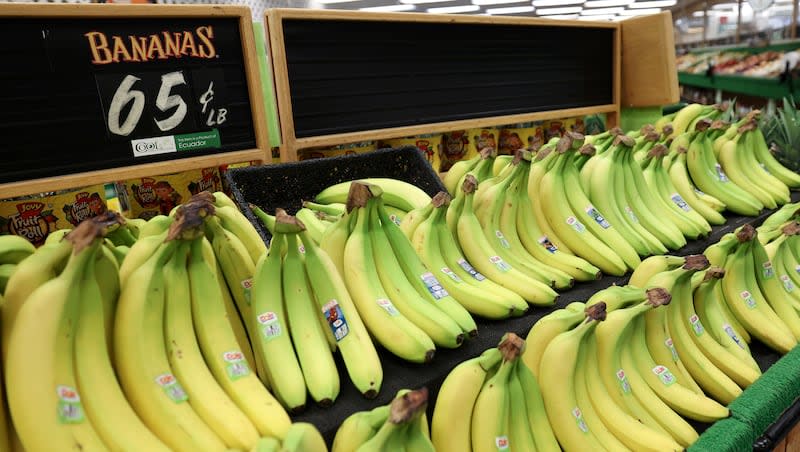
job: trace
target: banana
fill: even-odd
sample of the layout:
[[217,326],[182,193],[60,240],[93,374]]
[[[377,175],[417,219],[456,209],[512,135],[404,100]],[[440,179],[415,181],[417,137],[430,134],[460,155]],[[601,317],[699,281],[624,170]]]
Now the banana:
[[533,437],[537,451],[548,452],[552,451],[556,452],[560,450],[556,437],[548,421],[542,396],[541,389],[534,375],[521,359],[517,359],[515,374],[510,378],[518,380],[523,394],[521,398],[524,401],[527,414],[528,427]]
[[317,203],[310,201],[303,201],[302,206],[317,212],[328,214],[326,215],[340,216],[344,214],[346,210],[346,205],[342,203],[337,203],[323,204]]
[[725,223],[725,218],[715,209],[702,200],[698,194],[696,189],[690,179],[686,163],[686,155],[687,149],[679,146],[674,157],[667,156],[662,163],[667,171],[673,185],[678,193],[686,203],[712,225],[721,225]]
[[129,250],[123,263],[120,265],[119,274],[120,283],[125,284],[132,273],[147,261],[164,242],[167,236],[167,230],[155,235],[142,236],[133,247]]
[[23,260],[34,253],[36,250],[35,246],[23,237],[15,235],[0,235],[0,264],[18,264]]
[[205,362],[197,340],[192,322],[192,311],[191,288],[187,266],[189,243],[180,243],[164,270],[164,278],[166,282],[166,302],[164,330],[168,359],[175,376],[180,381],[188,396],[192,407],[203,420],[230,447],[248,449],[258,441],[259,436],[254,426],[245,415],[236,405],[217,382]]
[[471,436],[472,450],[476,452],[496,451],[511,448],[510,439],[510,430],[509,407],[510,403],[509,380],[513,370],[516,356],[512,356],[505,349],[501,351],[503,359],[496,373],[485,381],[475,401],[471,426]]
[[517,374],[517,368],[519,365],[519,359],[515,359],[510,363],[512,368],[507,379],[508,413],[508,429],[509,443],[514,445],[514,450],[536,451],[537,448],[531,427],[533,420],[529,418],[524,391],[520,380]]
[[275,438],[269,437],[262,437],[250,450],[250,452],[280,452],[280,448],[281,446],[280,441]]
[[[88,418],[106,445],[112,450],[141,450],[166,451],[170,450],[155,434],[148,429],[130,405],[117,380],[109,352],[113,324],[108,324],[107,319],[112,317],[114,312],[101,288],[101,284],[107,284],[104,279],[118,278],[117,269],[102,259],[96,259],[96,263],[87,265],[80,277],[80,298],[78,318],[75,334],[75,346],[74,364],[77,387]],[[119,287],[115,284],[111,295],[115,304]],[[103,253],[94,245],[89,245],[95,248],[94,253]]]
[[759,366],[753,358],[748,345],[742,338],[742,332],[736,329],[737,325],[730,320],[727,312],[723,308],[724,303],[721,280],[724,276],[724,270],[718,267],[711,267],[703,275],[704,281],[694,290],[693,297],[694,306],[700,320],[714,340],[742,362],[754,369],[755,371],[760,372]]
[[563,309],[559,309],[543,317],[531,327],[526,337],[526,345],[521,356],[521,360],[534,376],[539,379],[539,375],[542,356],[549,343],[558,335],[571,329],[581,322],[586,317],[582,309],[575,312]]
[[427,417],[426,413],[420,413],[410,424],[406,432],[406,451],[432,452],[437,452],[431,441]]
[[[14,439],[18,440],[17,436],[10,421],[10,415],[7,410],[8,406],[3,374],[0,372],[0,450],[7,451],[9,452],[15,450],[12,446],[12,442]],[[0,295],[0,307],[5,303],[2,295]]]
[[464,175],[474,169],[481,159],[479,156],[471,159],[458,161],[445,173],[443,180],[445,187],[451,196],[455,196],[460,187]]
[[589,281],[599,279],[602,275],[601,270],[584,259],[572,254],[565,253],[555,245],[545,233],[539,224],[531,206],[532,202],[529,197],[527,188],[529,184],[530,170],[530,165],[527,161],[520,163],[526,167],[514,191],[506,193],[506,201],[501,216],[501,228],[507,229],[516,228],[516,232],[523,247],[532,256],[543,263],[567,273],[577,281]]
[[[425,443],[423,447],[418,446],[413,448],[407,443],[409,435],[408,430],[413,427],[415,422],[419,417],[424,416],[428,398],[428,392],[426,388],[413,391],[400,391],[390,404],[388,418],[378,430],[374,436],[357,448],[357,452],[370,452],[418,450],[426,452],[434,449],[430,440],[424,437],[416,440],[422,439]],[[416,428],[421,427],[417,424]]]
[[[442,203],[432,214],[415,229],[412,239],[412,245],[415,251],[427,267],[435,274],[442,273],[438,280],[451,297],[472,314],[491,319],[501,319],[506,318],[513,314],[516,309],[526,309],[526,303],[521,297],[495,284],[481,275],[476,273],[481,279],[477,279],[471,274],[466,272],[457,262],[462,261],[468,265],[455,247],[452,237],[444,222],[444,216],[445,208]],[[505,291],[506,295],[502,296],[484,287],[492,286]],[[432,202],[437,203],[447,201],[437,195]],[[447,259],[450,253],[457,254],[456,258]],[[445,237],[440,241],[440,231]],[[447,241],[447,245],[440,243]]]
[[446,377],[438,393],[431,424],[431,439],[438,452],[459,452],[472,450],[471,428],[475,404],[480,393],[489,370],[494,368],[502,361],[502,356],[498,348],[491,348],[478,357],[463,362],[456,366]]
[[66,263],[72,250],[72,243],[68,240],[64,240],[57,243],[42,246],[33,254],[18,264],[13,276],[9,280],[3,295],[5,300],[2,306],[2,341],[3,363],[7,365],[9,339],[15,327],[17,315],[30,295],[38,288],[50,280],[54,279],[61,271]]
[[731,362],[724,371],[717,366],[718,363],[709,359],[691,336],[710,338],[704,334],[704,328],[697,317],[688,306],[691,302],[691,290],[690,281],[693,273],[708,266],[706,259],[699,259],[696,264],[687,260],[685,267],[672,271],[678,274],[673,285],[669,290],[673,297],[673,302],[666,309],[666,327],[673,340],[677,352],[685,366],[703,390],[716,400],[726,405],[741,394],[741,389],[726,372],[730,371],[734,366]]
[[409,240],[389,217],[388,213],[384,208],[382,201],[378,199],[375,204],[374,217],[370,220],[372,225],[376,230],[372,239],[376,237],[378,227],[380,227],[388,241],[390,248],[386,248],[387,253],[393,253],[396,257],[407,280],[421,297],[431,303],[455,322],[461,330],[471,336],[477,335],[477,326],[470,314],[462,305],[443,288],[437,275],[428,269],[415,251],[414,247]]
[[788,204],[791,200],[789,187],[771,173],[766,167],[757,160],[755,151],[754,134],[751,130],[758,126],[753,123],[751,123],[746,126],[739,129],[743,134],[737,146],[738,157],[742,160],[744,170],[775,200],[778,205]]
[[328,255],[333,262],[339,274],[344,278],[344,253],[347,240],[354,226],[354,217],[346,212],[340,219],[326,230],[321,239],[320,245],[322,250]]
[[364,443],[373,437],[388,418],[390,405],[381,405],[370,411],[363,411],[357,412],[349,416],[341,423],[336,432],[334,440],[332,445],[331,452],[353,452]]
[[302,208],[295,213],[298,220],[302,221],[309,233],[318,243],[321,241],[327,226],[317,215],[315,212],[307,208]]
[[491,178],[491,168],[493,160],[493,152],[489,147],[480,152],[480,160],[474,169],[461,178],[459,184],[459,188],[456,192],[447,211],[447,215],[446,220],[449,228],[454,237],[457,237],[457,224],[462,212],[465,198],[465,192],[461,189],[468,174],[474,177],[478,182],[485,181]]
[[762,297],[755,275],[755,263],[750,251],[752,233],[741,229],[737,234],[738,246],[734,254],[727,259],[724,267],[726,275],[722,282],[724,298],[729,309],[750,334],[777,351],[785,354],[796,345],[797,341],[789,328]]
[[[388,205],[396,207],[407,212],[426,205],[430,203],[431,197],[421,189],[407,182],[389,178],[369,178],[361,181],[362,182],[379,186],[383,191],[383,196],[384,202]],[[322,191],[315,197],[315,201],[324,204],[335,203],[345,203],[348,197],[352,181],[347,181],[331,186]]]
[[282,276],[283,271],[282,256],[285,246],[284,235],[277,230],[280,219],[278,219],[272,245],[267,254],[263,256],[259,262],[254,275],[252,313],[249,321],[251,342],[255,342],[254,352],[260,354],[272,391],[286,408],[291,412],[301,412],[306,406],[306,388],[302,372],[289,333],[284,304],[284,292]]
[[323,326],[319,320],[318,311],[314,295],[308,283],[305,266],[299,250],[297,234],[287,234],[287,252],[283,265],[283,283],[286,316],[288,327],[306,385],[311,396],[320,406],[329,406],[336,400],[340,389],[339,376]]
[[61,242],[64,238],[73,229],[60,229],[50,233],[45,240],[44,245],[48,245],[55,244]]
[[552,152],[552,147],[543,147],[537,154],[535,159],[531,162],[527,188],[529,201],[531,199],[531,209],[538,225],[542,230],[545,236],[561,251],[566,254],[575,254],[564,242],[557,234],[554,228],[548,221],[543,209],[543,198],[541,192],[541,180],[550,164],[556,158],[556,153]]
[[742,154],[746,152],[738,144],[742,137],[741,135],[737,135],[734,139],[726,142],[721,146],[719,154],[719,161],[727,176],[733,182],[758,200],[761,204],[770,209],[774,209],[777,205],[775,200],[770,193],[765,190],[758,182],[754,180],[746,170],[742,161]]
[[703,252],[709,261],[710,265],[718,267],[724,267],[729,256],[732,255],[735,249],[738,245],[738,241],[734,232],[722,236],[719,241],[707,247]]
[[282,452],[328,452],[327,446],[319,430],[312,424],[305,422],[295,422],[289,428],[280,450]]
[[754,235],[750,245],[755,269],[755,278],[758,284],[762,297],[790,330],[796,340],[800,340],[800,317],[789,301],[784,289],[783,285],[776,274],[776,270],[765,249],[758,239],[757,232],[748,225],[744,228],[752,231]]
[[[550,341],[542,356],[539,377],[540,385],[548,390],[542,392],[543,399],[548,419],[561,447],[566,450],[599,450],[601,446],[597,438],[589,428],[584,418],[581,408],[577,403],[575,388],[576,382],[575,375],[582,339],[593,330],[601,316],[591,317],[573,329],[559,334]],[[601,308],[595,310],[602,315],[605,311]],[[499,413],[494,412],[493,416],[498,417]]]
[[224,443],[200,418],[190,405],[185,391],[170,369],[165,346],[163,317],[165,281],[162,270],[174,252],[177,244],[173,239],[161,246],[145,263],[132,273],[121,289],[114,328],[114,358],[121,385],[130,403],[148,427],[173,450],[195,450],[199,448],[218,450],[226,450]]
[[254,265],[267,250],[264,241],[250,222],[238,209],[226,206],[215,208],[214,214],[220,219],[221,226],[236,236],[244,245],[248,252],[252,260]]
[[624,191],[627,205],[630,209],[629,215],[631,214],[640,222],[644,229],[648,231],[669,249],[677,250],[686,244],[686,239],[679,228],[656,209],[659,204],[654,193],[649,190],[641,169],[634,159],[632,149],[621,148],[622,152],[620,159],[620,173],[615,179],[615,188]]
[[685,258],[680,256],[666,255],[661,256],[651,256],[643,260],[641,265],[635,269],[630,278],[627,284],[644,288],[651,277],[658,273],[672,270],[685,264]]
[[270,233],[274,233],[275,222],[275,218],[273,215],[269,215],[257,206],[253,204],[249,204],[251,210],[262,223],[266,227]]
[[9,280],[13,274],[14,271],[16,270],[17,264],[0,264],[0,296],[4,293]]
[[155,235],[159,235],[167,231],[174,220],[173,216],[157,215],[148,220],[146,224],[140,228],[139,235],[137,240]]
[[587,348],[585,352],[587,357],[583,363],[585,367],[586,383],[588,393],[595,411],[601,416],[604,424],[625,446],[633,450],[650,451],[683,450],[682,446],[669,436],[646,426],[633,417],[612,399],[599,376],[598,359],[591,359],[597,355],[597,345],[594,336],[587,336],[581,346]]
[[412,237],[414,232],[419,225],[432,214],[434,206],[431,202],[423,207],[411,211],[406,214],[401,221],[400,228],[406,237],[410,240]]
[[674,137],[678,136],[687,131],[690,124],[695,119],[703,114],[704,110],[704,105],[695,103],[686,106],[677,112],[671,123],[673,131],[669,136]]
[[800,202],[796,203],[790,203],[783,206],[774,212],[768,217],[763,222],[757,229],[759,233],[763,233],[766,231],[777,229],[787,222],[796,218],[800,212]]
[[[606,274],[621,275],[626,272],[626,264],[619,255],[591,232],[586,224],[588,214],[582,211],[576,212],[567,198],[564,171],[569,162],[560,155],[553,167],[542,176],[539,188],[539,197],[544,215],[557,236],[569,246],[577,255],[598,267]],[[595,222],[594,217],[588,220]],[[569,191],[575,190],[574,185]]]
[[477,181],[472,175],[467,174],[462,190],[465,194],[463,210],[459,216],[457,225],[459,242],[471,264],[475,266],[475,269],[502,286],[517,293],[533,305],[552,305],[557,297],[556,292],[546,285],[513,267],[503,260],[482,233],[480,224],[473,210],[473,200],[474,192],[477,186]]
[[373,204],[371,189],[381,190],[377,187],[360,184],[352,184],[353,191],[348,200],[348,207],[352,208],[350,214],[356,216],[356,225],[347,240],[344,256],[345,264],[344,275],[348,290],[352,295],[358,309],[359,315],[363,318],[371,333],[386,349],[401,358],[413,362],[428,362],[434,357],[435,345],[429,336],[396,309],[381,284],[373,263],[374,256],[369,235],[369,210]]
[[[358,215],[369,215],[368,236],[372,246],[373,260],[380,281],[391,302],[403,316],[427,334],[437,346],[445,348],[457,348],[463,343],[464,334],[460,325],[443,310],[436,307],[437,299],[448,295],[439,284],[438,280],[423,267],[422,273],[410,277],[405,274],[399,260],[399,254],[393,249],[384,228],[393,227],[389,224],[381,225],[381,220],[376,212],[379,199],[367,210]],[[424,288],[433,298],[424,298],[410,281],[411,277],[424,281],[427,273],[434,279],[430,284],[430,289]],[[401,239],[408,241],[401,235]]]
[[7,364],[4,369],[9,408],[14,428],[26,450],[108,450],[106,446],[86,416],[77,387],[77,382],[74,370],[74,333],[78,318],[81,299],[81,278],[94,256],[92,248],[86,248],[87,240],[94,240],[91,222],[87,222],[76,232],[71,233],[67,243],[76,242],[72,254],[64,271],[58,276],[42,284],[31,293],[17,314],[14,329],[8,339]]
[[755,156],[759,163],[771,174],[790,188],[800,188],[800,175],[790,170],[777,161],[768,148],[762,130],[756,126],[752,132],[752,148],[755,152]]
[[305,249],[305,263],[310,285],[314,294],[318,309],[323,313],[332,332],[350,378],[357,389],[367,398],[376,397],[383,381],[382,367],[374,345],[347,289],[346,284],[329,256],[325,254],[304,230],[299,234]]
[[231,207],[236,208],[236,204],[228,195],[221,191],[212,192],[212,196],[210,200],[214,205],[216,207],[222,207],[227,206]]
[[193,241],[190,252],[188,266],[189,280],[191,287],[191,305],[194,328],[205,361],[215,378],[228,395],[253,424],[260,435],[283,438],[290,424],[288,415],[275,398],[266,390],[245,359],[230,323],[226,318],[225,301],[219,278],[212,267],[203,256],[203,249],[209,247],[206,239],[200,238]]

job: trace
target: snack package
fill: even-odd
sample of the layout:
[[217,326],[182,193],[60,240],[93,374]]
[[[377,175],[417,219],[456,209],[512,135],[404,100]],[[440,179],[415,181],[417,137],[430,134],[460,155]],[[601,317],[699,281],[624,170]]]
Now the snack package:
[[202,191],[218,191],[222,189],[222,182],[218,166],[198,170],[194,170],[162,176],[131,179],[124,182],[124,190],[127,195],[130,205],[130,216],[136,218],[149,219],[159,214],[168,215],[173,208],[187,200],[193,195]]
[[311,148],[298,151],[298,160],[304,160],[318,158],[331,157],[343,155],[348,155],[359,154],[377,150],[377,141],[365,141],[363,142],[351,143],[325,148]]
[[440,141],[437,145],[436,150],[439,162],[438,172],[447,172],[453,164],[459,161],[470,158],[470,153],[477,156],[477,152],[471,152],[470,140],[470,136],[467,131],[463,130],[447,132],[441,135]]
[[439,155],[437,151],[437,145],[440,139],[440,134],[421,134],[423,135],[401,138],[396,138],[378,141],[378,148],[397,148],[403,146],[414,146],[418,148],[426,160],[432,167],[437,172],[440,165]]
[[525,123],[513,124],[500,128],[498,143],[498,154],[505,155],[513,155],[515,151],[522,148],[526,148],[532,145],[535,139],[544,140],[544,124],[541,122],[527,122]]
[[470,140],[470,145],[467,160],[476,156],[483,148],[490,147],[496,150],[498,149],[498,142],[499,128],[493,127],[483,127],[485,128],[470,129],[468,132]]
[[36,246],[42,245],[51,232],[61,229],[72,229],[84,220],[105,213],[107,209],[104,183],[83,188],[22,197],[0,201],[0,234],[12,234],[24,237]]

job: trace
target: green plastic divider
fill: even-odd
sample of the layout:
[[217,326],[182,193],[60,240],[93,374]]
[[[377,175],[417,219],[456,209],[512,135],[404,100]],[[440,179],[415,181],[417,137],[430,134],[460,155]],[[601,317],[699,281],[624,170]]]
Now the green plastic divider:
[[760,435],[800,396],[800,347],[799,345],[773,365],[735,400],[729,406],[733,417],[747,424]]
[[263,24],[259,22],[253,22],[254,36],[262,86],[262,90],[265,106],[269,140],[270,147],[277,147],[281,145],[281,135],[272,75],[266,42],[265,32]]
[[687,449],[688,452],[738,452],[751,451],[753,443],[758,436],[750,425],[735,418],[731,417],[716,422],[703,433],[698,440]]
[[624,107],[621,109],[620,120],[620,127],[626,131],[639,130],[643,125],[655,123],[662,115],[662,106],[656,106],[654,107]]
[[679,84],[712,89],[713,85],[712,79],[704,74],[700,74],[680,73],[679,71],[678,78]]
[[678,79],[680,84],[688,86],[711,89],[717,89],[732,93],[772,99],[782,99],[786,97],[793,97],[800,101],[800,85],[793,86],[791,80],[781,82],[778,78],[763,78],[738,75],[714,75],[710,77],[704,74],[678,73]]
[[800,41],[789,41],[791,42],[780,43],[762,47],[736,47],[714,48],[705,48],[693,49],[688,53],[699,54],[716,51],[733,52],[746,52],[751,54],[755,54],[767,51],[784,51],[800,49]]

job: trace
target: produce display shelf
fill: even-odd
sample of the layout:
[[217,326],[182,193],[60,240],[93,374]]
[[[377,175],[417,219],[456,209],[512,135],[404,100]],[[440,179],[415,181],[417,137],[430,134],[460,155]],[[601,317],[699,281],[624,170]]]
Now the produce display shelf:
[[[394,149],[386,149],[364,154],[257,167],[234,169],[226,174],[235,201],[267,241],[270,235],[253,214],[247,203],[253,203],[271,213],[277,207],[285,208],[291,213],[299,208],[302,200],[310,199],[328,185],[356,178],[377,177],[392,177],[414,183],[431,195],[443,189],[440,181],[413,146]],[[535,309],[520,317],[499,321],[477,319],[478,336],[451,350],[438,348],[432,362],[425,364],[408,363],[379,348],[384,371],[384,380],[377,399],[366,400],[348,380],[344,364],[336,354],[337,365],[341,376],[341,392],[335,403],[329,408],[311,406],[303,413],[294,417],[295,421],[311,422],[316,425],[330,445],[341,422],[349,415],[388,403],[400,389],[426,387],[431,391],[431,403],[427,410],[431,416],[439,387],[450,370],[463,361],[478,355],[488,348],[496,346],[503,334],[513,332],[524,338],[533,324],[545,315],[574,301],[585,301],[596,292],[612,285],[626,285],[630,275],[620,277],[604,276],[601,280],[577,284],[571,289],[562,293],[555,306]],[[787,377],[785,368],[769,372],[741,396],[731,422],[743,423],[742,419],[757,419],[748,428],[756,434],[746,437],[748,443],[736,442],[745,437],[725,435],[717,439],[702,439],[701,445],[710,443],[716,448],[699,450],[749,450],[753,441],[800,393],[800,373]],[[727,233],[747,223],[758,225],[773,211],[765,211],[757,217],[729,216],[725,225],[714,227],[710,235],[704,239],[691,242],[673,254],[684,255],[700,253]],[[782,360],[779,354],[754,340],[750,347],[761,369],[792,367],[800,355],[800,347]],[[693,423],[699,433],[708,429],[709,424]],[[800,201],[800,193],[793,193],[793,201]],[[769,393],[768,402],[760,402]],[[711,435],[719,429],[710,430]]]
[[778,78],[763,78],[738,75],[713,75],[684,73],[680,72],[678,76],[679,83],[683,85],[718,90],[731,93],[778,100],[787,97],[792,97],[796,100],[800,100],[800,85],[790,78],[782,81]]

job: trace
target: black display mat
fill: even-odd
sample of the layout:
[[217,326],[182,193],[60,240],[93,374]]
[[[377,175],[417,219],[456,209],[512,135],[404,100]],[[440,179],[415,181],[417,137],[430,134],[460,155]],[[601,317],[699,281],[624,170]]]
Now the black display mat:
[[221,18],[6,18],[0,20],[0,109],[0,183],[10,182],[232,151],[256,148],[256,142],[244,61],[239,17]]
[[[293,416],[293,420],[313,423],[321,432],[330,446],[341,422],[349,415],[389,403],[400,389],[413,389],[425,386],[430,390],[429,419],[432,414],[439,388],[447,374],[459,363],[479,355],[488,348],[495,347],[506,332],[513,332],[524,338],[534,323],[544,316],[574,301],[585,301],[598,291],[613,285],[626,285],[631,274],[620,277],[606,276],[597,281],[578,283],[571,289],[561,293],[555,306],[547,308],[536,308],[521,317],[497,321],[477,318],[478,336],[465,342],[459,349],[438,349],[432,362],[425,364],[409,363],[378,347],[384,373],[384,380],[378,398],[371,400],[365,399],[348,379],[344,364],[338,353],[335,357],[341,379],[341,393],[331,408],[322,408],[311,404],[303,414]],[[270,236],[263,224],[255,218],[247,203],[253,203],[272,213],[276,207],[284,207],[290,212],[295,212],[301,205],[301,200],[310,199],[323,189],[337,182],[368,177],[393,177],[415,184],[431,195],[444,189],[440,180],[414,146],[396,149],[386,149],[364,154],[231,170],[226,174],[235,201],[267,241]],[[719,241],[722,236],[745,224],[759,225],[774,211],[765,209],[758,217],[727,216],[727,224],[713,227],[710,235],[704,239],[691,241],[681,249],[670,254],[685,255],[702,253],[708,246]],[[782,356],[754,339],[750,346],[755,359],[764,372]],[[690,421],[700,434],[711,425]],[[800,192],[792,192],[792,202],[800,201]]]
[[328,20],[284,18],[282,22],[295,134],[297,138],[451,121],[609,104],[613,104],[614,28],[527,26],[504,24],[394,22],[363,20]]

